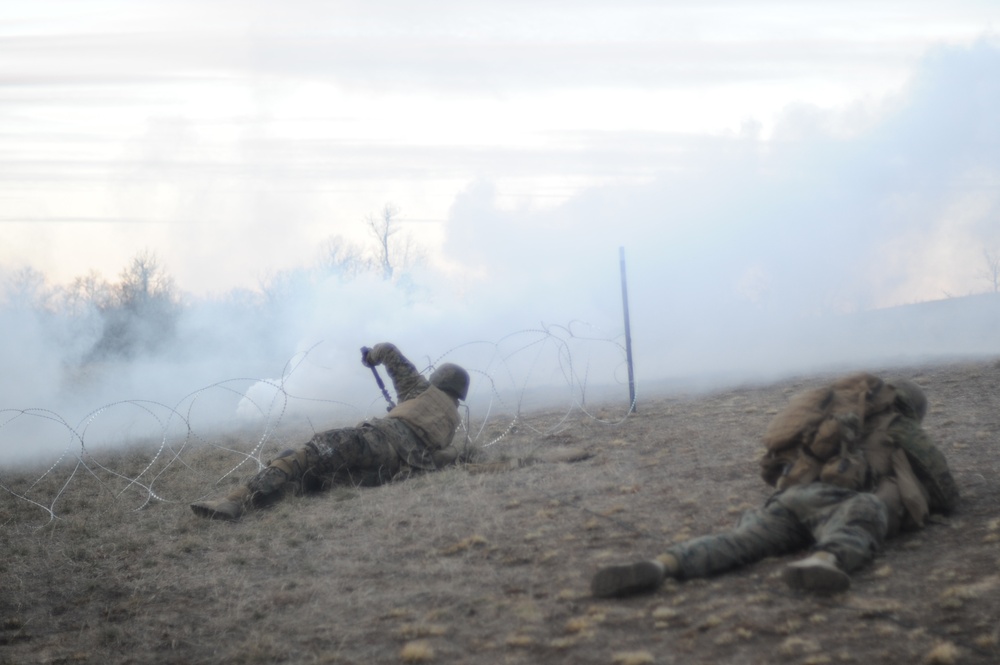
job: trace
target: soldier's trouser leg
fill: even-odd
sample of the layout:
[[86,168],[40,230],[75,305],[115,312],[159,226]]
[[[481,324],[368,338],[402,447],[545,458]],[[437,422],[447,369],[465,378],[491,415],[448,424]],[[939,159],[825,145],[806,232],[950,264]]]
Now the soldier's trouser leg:
[[666,551],[677,560],[679,569],[676,574],[679,579],[705,577],[751,563],[767,557],[787,553],[806,546],[811,542],[811,536],[794,513],[781,504],[771,500],[763,508],[746,512],[732,531],[691,539],[670,548]]
[[621,566],[612,566],[599,570],[592,580],[592,593],[600,598],[656,589],[665,575],[682,579],[709,576],[771,556],[789,553],[812,545],[817,552],[812,558],[786,567],[786,582],[796,588],[817,591],[841,591],[849,585],[848,573],[870,562],[882,545],[888,529],[888,510],[884,502],[874,495],[818,483],[792,487],[771,497],[763,508],[745,513],[733,531],[693,539],[671,547],[659,559]]
[[792,512],[811,534],[814,541],[813,550],[829,552],[835,556],[841,569],[849,573],[869,563],[881,548],[888,532],[888,509],[883,501],[873,494],[860,492],[821,483],[814,483],[806,486],[792,488],[775,496],[773,500],[779,503]]
[[833,553],[843,571],[850,572],[870,562],[883,543],[888,527],[888,513],[884,503],[874,495],[819,483],[792,487],[771,497],[762,509],[746,513],[733,531],[694,539],[675,546],[668,550],[679,562],[679,578],[704,577],[768,557],[788,553],[812,545],[813,549]]
[[280,498],[289,487],[299,490],[317,488],[334,479],[369,485],[385,482],[399,471],[401,464],[398,455],[389,442],[389,435],[374,427],[363,426],[320,433],[302,447],[284,451],[244,485],[221,499],[195,502],[191,506],[195,514],[203,517],[221,519],[238,519],[250,507],[259,507]]
[[399,470],[400,462],[397,454],[381,431],[372,427],[360,427],[331,430],[315,435],[312,440],[295,450],[287,450],[270,462],[268,466],[248,482],[248,486],[253,494],[255,503],[262,503],[290,486],[296,490],[315,489],[335,478],[356,482],[360,484],[376,484],[387,481]]
[[339,481],[365,485],[376,485],[389,481],[401,469],[401,461],[398,454],[389,441],[389,434],[375,427],[363,427],[327,431],[316,435],[305,447],[308,457],[308,467],[305,474],[306,481],[311,486],[332,481]]
[[731,531],[689,540],[672,547],[655,560],[641,561],[636,563],[602,568],[594,576],[591,583],[592,594],[598,597],[620,596],[656,589],[666,576],[682,579],[708,576],[756,561],[765,557],[784,553],[804,547],[811,542],[811,536],[795,515],[782,505],[769,501],[762,509],[749,511],[742,516],[735,529]]

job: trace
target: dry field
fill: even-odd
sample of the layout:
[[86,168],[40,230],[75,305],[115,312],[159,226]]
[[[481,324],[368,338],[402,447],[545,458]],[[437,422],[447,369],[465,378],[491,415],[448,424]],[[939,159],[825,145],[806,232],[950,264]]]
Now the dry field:
[[[948,457],[965,498],[957,514],[892,541],[874,565],[856,575],[851,591],[826,598],[791,593],[777,579],[788,558],[771,559],[713,579],[668,584],[655,593],[618,601],[589,598],[589,578],[598,566],[656,555],[667,542],[728,528],[744,509],[761,504],[769,490],[756,476],[757,437],[791,392],[820,383],[818,376],[697,395],[641,396],[637,413],[614,426],[590,414],[532,414],[496,445],[478,451],[479,460],[539,456],[570,448],[593,454],[578,462],[540,462],[501,472],[473,473],[464,466],[375,488],[342,488],[316,495],[293,497],[233,524],[196,519],[186,503],[220,490],[212,485],[233,466],[234,455],[214,446],[190,447],[157,478],[159,499],[136,511],[146,498],[125,479],[141,474],[151,455],[141,447],[99,460],[104,468],[50,475],[33,488],[40,471],[1,472],[0,482],[47,505],[59,494],[54,522],[40,507],[6,493],[0,498],[0,663],[526,663],[621,664],[825,663],[1000,664],[1000,363],[993,360],[917,367],[901,372],[924,385],[931,403],[926,426]],[[281,437],[296,444],[302,433],[290,432]]]

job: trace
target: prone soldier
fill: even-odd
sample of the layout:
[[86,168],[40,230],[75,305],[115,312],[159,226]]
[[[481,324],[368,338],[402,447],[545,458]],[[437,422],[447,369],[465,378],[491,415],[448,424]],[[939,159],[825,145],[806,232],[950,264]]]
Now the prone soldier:
[[680,580],[708,576],[769,557],[811,548],[811,555],[784,568],[783,581],[794,589],[825,593],[847,590],[851,574],[871,561],[887,539],[905,529],[922,528],[930,512],[948,513],[958,504],[959,492],[944,458],[921,426],[928,405],[921,388],[906,379],[888,382],[870,374],[858,373],[796,396],[770,423],[763,439],[767,450],[760,464],[762,478],[778,490],[759,509],[746,512],[732,531],[697,538],[672,546],[655,559],[603,568],[592,577],[591,590],[596,597],[622,596],[655,589],[669,576]]
[[201,501],[191,504],[192,511],[200,517],[231,520],[238,519],[250,508],[263,506],[281,497],[286,489],[318,489],[335,480],[348,480],[360,484],[379,484],[392,478],[405,466],[432,471],[455,462],[460,454],[453,442],[460,420],[457,405],[468,396],[469,373],[458,365],[447,363],[440,366],[426,379],[392,343],[382,343],[362,350],[362,364],[372,368],[383,364],[392,380],[398,400],[385,417],[364,422],[355,427],[329,430],[317,434],[308,442],[296,449],[285,450],[245,484],[221,499]]

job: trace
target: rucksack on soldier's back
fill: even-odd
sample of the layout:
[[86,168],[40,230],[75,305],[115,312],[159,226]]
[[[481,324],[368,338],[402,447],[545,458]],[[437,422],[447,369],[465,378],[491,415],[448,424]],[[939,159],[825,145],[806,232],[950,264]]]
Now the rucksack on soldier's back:
[[858,373],[841,378],[827,386],[800,393],[770,422],[763,438],[767,451],[760,463],[763,480],[779,489],[792,484],[808,483],[818,479],[828,461],[840,456],[851,457],[871,424],[889,421],[886,433],[905,453],[913,473],[927,491],[929,508],[935,512],[950,513],[958,504],[959,492],[943,455],[920,425],[927,408],[926,397],[920,387],[904,378],[887,382],[869,373]]

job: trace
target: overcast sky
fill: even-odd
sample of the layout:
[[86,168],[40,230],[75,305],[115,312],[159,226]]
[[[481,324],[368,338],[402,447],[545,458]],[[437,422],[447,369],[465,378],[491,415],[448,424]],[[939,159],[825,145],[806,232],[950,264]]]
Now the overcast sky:
[[[618,245],[640,242],[667,250],[683,237],[694,243],[736,238],[803,189],[785,182],[761,190],[759,158],[773,149],[798,150],[800,157],[769,163],[766,170],[796,169],[805,179],[830,177],[834,164],[913,101],[914,81],[927,74],[928,58],[942,48],[966,49],[995,37],[1000,9],[993,1],[674,1],[344,2],[12,0],[0,8],[0,268],[35,267],[61,283],[94,269],[111,278],[138,250],[154,250],[185,292],[200,294],[256,285],[263,274],[312,262],[324,238],[364,238],[363,219],[390,202],[435,263],[474,272],[527,242],[523,229],[557,230],[562,255],[597,234],[612,266]],[[972,287],[972,277],[941,274],[922,277],[927,283],[886,286],[880,302],[914,301]],[[643,185],[674,193],[667,209],[590,208],[578,202],[597,191],[606,202]],[[734,210],[705,213],[733,186],[758,191]],[[973,77],[976,67],[997,67],[993,40],[989,57],[960,65]],[[980,173],[984,197],[996,194],[994,174]],[[767,281],[766,267],[749,267],[745,280]],[[964,264],[986,242],[964,249]]]

